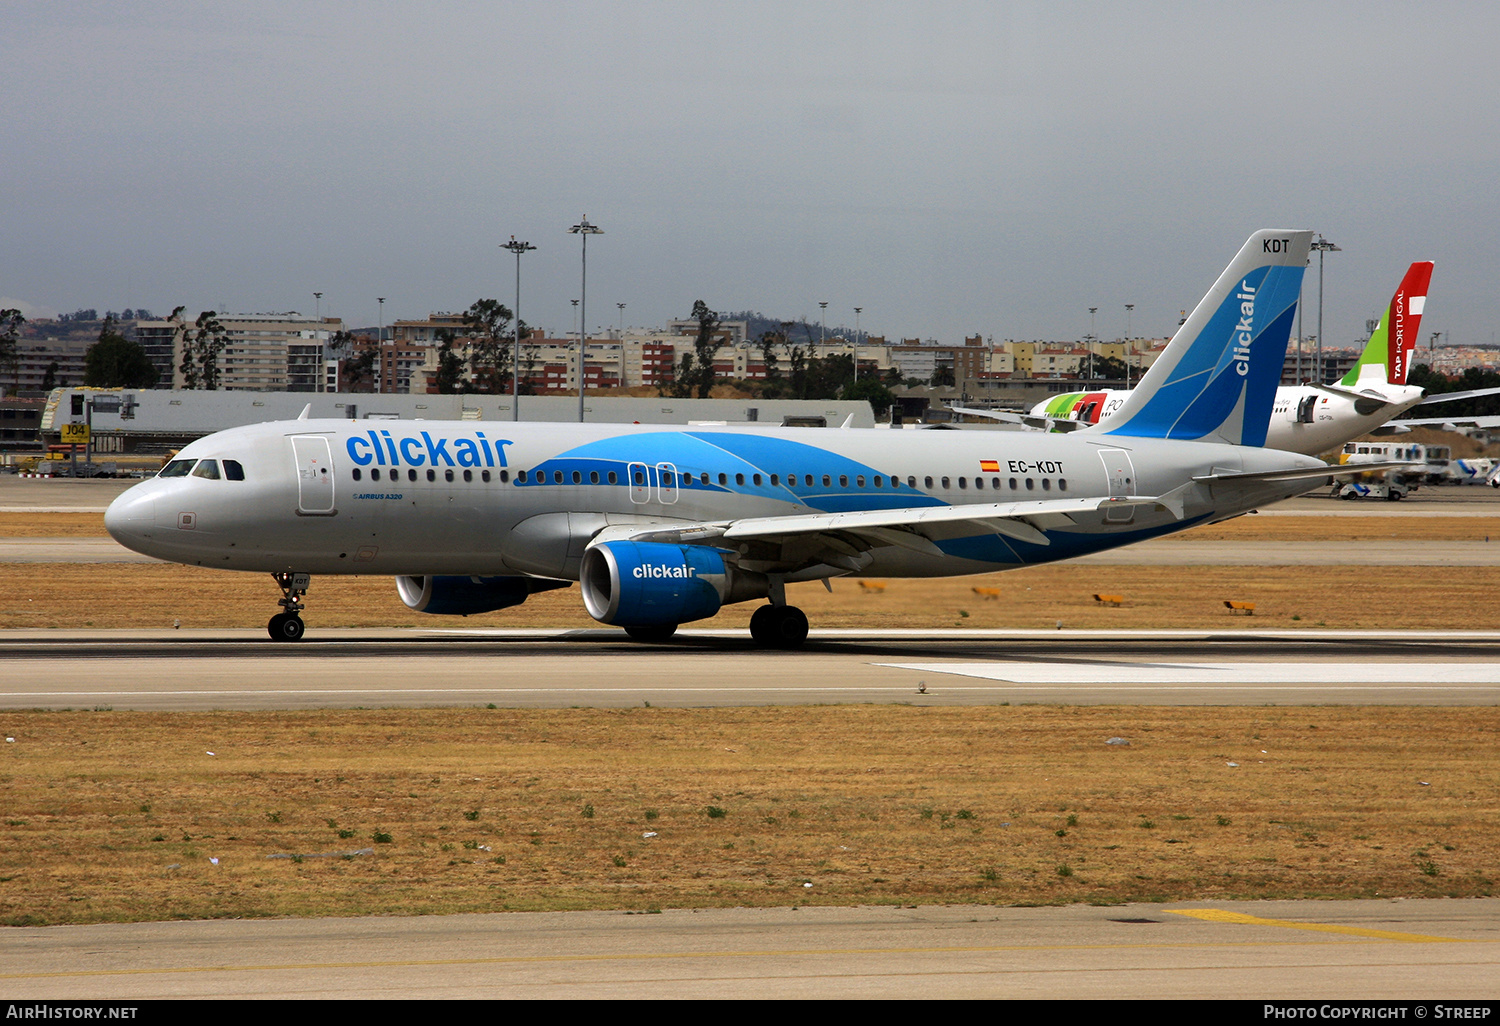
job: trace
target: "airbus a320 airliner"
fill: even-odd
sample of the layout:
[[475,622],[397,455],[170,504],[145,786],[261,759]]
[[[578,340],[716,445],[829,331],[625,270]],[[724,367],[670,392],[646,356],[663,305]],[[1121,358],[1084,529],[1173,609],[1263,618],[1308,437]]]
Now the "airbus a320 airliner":
[[532,594],[578,581],[588,613],[640,640],[665,640],[683,623],[711,617],[725,604],[767,599],[752,617],[751,636],[763,647],[797,647],[807,638],[807,617],[786,602],[785,585],[852,574],[923,577],[987,573],[1100,551],[1230,517],[1320,486],[1336,471],[1307,456],[1262,448],[1309,249],[1310,231],[1265,229],[1251,236],[1117,414],[1097,429],[1076,434],[701,427],[671,430],[641,425],[303,420],[229,429],[189,444],[158,476],[122,494],[105,513],[108,532],[134,551],[185,564],[273,574],[284,593],[268,631],[276,640],[299,640],[308,581],[315,574],[392,575],[407,606],[433,614],[471,614],[516,606]]

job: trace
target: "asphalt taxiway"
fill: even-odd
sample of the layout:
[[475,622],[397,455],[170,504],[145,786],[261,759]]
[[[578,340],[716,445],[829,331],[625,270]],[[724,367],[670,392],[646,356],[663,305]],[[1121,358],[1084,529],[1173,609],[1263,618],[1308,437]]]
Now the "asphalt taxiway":
[[167,710],[459,706],[494,704],[505,707],[729,706],[853,702],[959,705],[1029,702],[1192,705],[1279,704],[1491,705],[1500,700],[1500,633],[1281,631],[1226,633],[1175,631],[816,630],[804,649],[794,652],[756,650],[745,631],[684,631],[669,644],[639,645],[612,629],[562,631],[369,629],[317,630],[295,645],[273,643],[260,630],[16,631],[0,633],[0,709],[86,707]]
[[0,936],[0,987],[12,1000],[190,998],[769,998],[1168,998],[1428,1002],[1422,1013],[1410,1007],[1403,1018],[1424,1018],[1436,1001],[1480,1010],[1500,994],[1500,899],[1312,902],[1227,902],[1011,909],[984,906],[727,909],[636,914],[587,912],[325,920],[202,922],[7,929]]

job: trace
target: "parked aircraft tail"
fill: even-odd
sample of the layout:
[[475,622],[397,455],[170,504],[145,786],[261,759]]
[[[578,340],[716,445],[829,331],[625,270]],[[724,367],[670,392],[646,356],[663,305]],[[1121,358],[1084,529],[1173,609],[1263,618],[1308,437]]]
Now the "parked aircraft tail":
[[1252,235],[1144,376],[1123,407],[1102,428],[1103,434],[1213,441],[1254,446],[1264,445],[1276,388],[1280,378],[1313,232],[1301,230],[1261,230]]
[[1379,367],[1379,383],[1405,385],[1410,369],[1411,356],[1416,344],[1426,298],[1434,265],[1433,261],[1419,261],[1411,265],[1383,314],[1358,362],[1340,381],[1342,386],[1355,387],[1362,377],[1369,378],[1375,376],[1374,371],[1365,371],[1366,367]]

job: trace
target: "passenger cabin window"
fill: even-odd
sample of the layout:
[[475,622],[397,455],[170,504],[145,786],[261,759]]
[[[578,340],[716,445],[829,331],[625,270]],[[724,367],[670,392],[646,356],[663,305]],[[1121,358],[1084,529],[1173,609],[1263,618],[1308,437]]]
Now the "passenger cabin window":
[[167,478],[187,476],[193,468],[197,461],[189,459],[187,460],[174,460],[170,462],[159,472],[158,477]]

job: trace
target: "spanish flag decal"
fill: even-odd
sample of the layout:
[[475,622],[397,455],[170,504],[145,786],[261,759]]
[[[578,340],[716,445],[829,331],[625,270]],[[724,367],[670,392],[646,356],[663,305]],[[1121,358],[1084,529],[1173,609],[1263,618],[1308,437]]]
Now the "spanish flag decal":
[[999,473],[1001,468],[998,460],[980,460],[981,473]]

